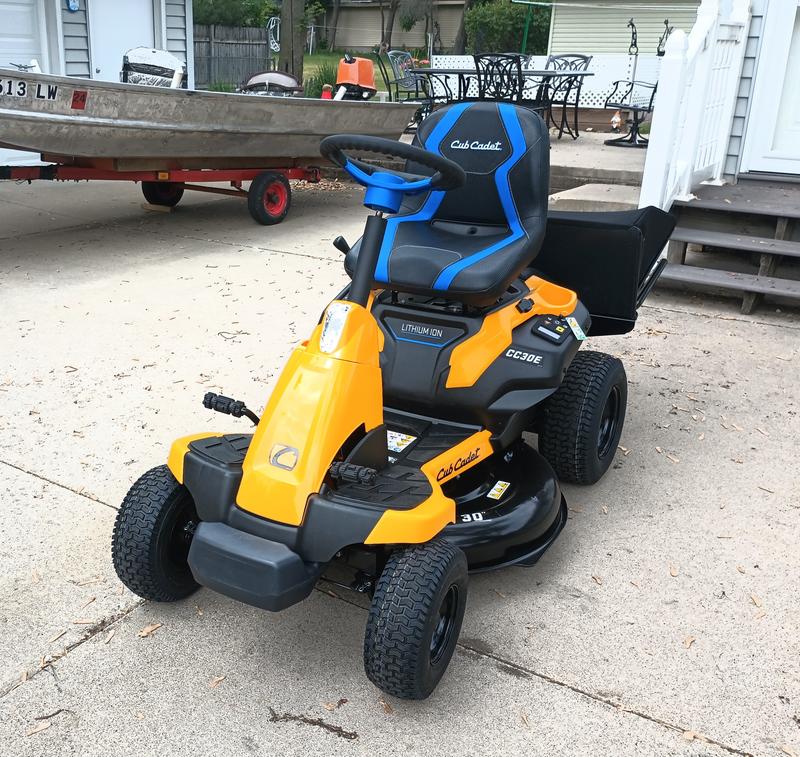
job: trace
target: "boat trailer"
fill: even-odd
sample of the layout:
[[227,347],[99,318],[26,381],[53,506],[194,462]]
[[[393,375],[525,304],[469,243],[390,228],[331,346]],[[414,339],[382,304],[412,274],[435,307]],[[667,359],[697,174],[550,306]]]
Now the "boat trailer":
[[[186,190],[233,196],[247,200],[249,211],[254,220],[263,225],[273,225],[283,220],[291,204],[291,188],[288,180],[303,180],[314,184],[320,180],[320,169],[315,167],[266,168],[221,168],[146,170],[118,170],[112,167],[82,166],[57,163],[38,166],[0,166],[0,179],[22,182],[44,181],[128,181],[141,183],[143,193],[148,205],[160,207],[175,207]],[[230,188],[207,185],[228,181]],[[247,181],[251,182],[249,189],[244,189],[242,185]]]

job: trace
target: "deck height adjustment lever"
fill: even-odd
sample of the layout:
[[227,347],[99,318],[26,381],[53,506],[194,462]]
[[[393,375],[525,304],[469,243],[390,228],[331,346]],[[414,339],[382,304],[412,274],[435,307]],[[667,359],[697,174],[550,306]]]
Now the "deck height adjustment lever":
[[350,246],[343,236],[339,235],[332,242],[333,246],[343,254],[348,254],[352,248]]
[[257,426],[260,420],[257,415],[247,408],[244,402],[208,391],[203,398],[203,407],[238,418],[244,416],[251,420]]

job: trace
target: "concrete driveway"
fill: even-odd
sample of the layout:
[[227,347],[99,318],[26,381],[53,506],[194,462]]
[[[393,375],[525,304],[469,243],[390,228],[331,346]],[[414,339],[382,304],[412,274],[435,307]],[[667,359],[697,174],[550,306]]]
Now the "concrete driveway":
[[443,683],[427,702],[411,703],[385,698],[364,678],[361,657],[365,599],[322,583],[307,601],[275,616],[203,591],[176,605],[144,603],[119,585],[110,563],[110,535],[116,508],[135,477],[163,461],[172,438],[194,431],[246,428],[246,424],[206,412],[200,402],[206,390],[223,391],[261,408],[289,350],[309,333],[325,303],[345,281],[340,255],[329,244],[338,233],[355,240],[364,218],[355,188],[298,188],[290,217],[277,228],[258,228],[238,200],[189,195],[174,214],[145,213],[137,189],[129,185],[0,186],[0,526],[0,744],[7,755],[241,754],[452,755],[523,754],[661,755],[800,754],[800,497],[796,457],[800,428],[800,318],[788,312],[739,317],[734,303],[656,293],[643,310],[635,333],[591,343],[624,358],[630,382],[628,417],[616,463],[600,485],[566,490],[572,516],[562,536],[537,567],[474,576],[460,645]]

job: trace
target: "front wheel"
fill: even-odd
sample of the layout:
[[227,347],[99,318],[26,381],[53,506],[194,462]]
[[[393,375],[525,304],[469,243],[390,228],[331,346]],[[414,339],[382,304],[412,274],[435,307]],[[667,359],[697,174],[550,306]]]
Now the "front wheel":
[[283,174],[272,172],[263,172],[255,177],[248,191],[248,208],[253,219],[263,225],[273,225],[281,222],[287,215],[291,202],[291,189],[288,181]]
[[622,361],[602,352],[582,351],[576,354],[558,390],[546,400],[538,437],[539,450],[551,465],[561,481],[580,484],[593,484],[603,476],[613,460],[624,422],[627,398],[627,380]]
[[364,662],[366,674],[374,684],[388,694],[404,699],[425,699],[432,693],[445,671],[454,651],[464,616],[467,596],[467,561],[463,551],[440,537],[430,542],[399,549],[391,554],[377,583],[368,618],[364,644]]
[[117,575],[125,586],[138,595],[149,600],[166,602],[179,600],[189,595],[198,588],[188,564],[189,547],[198,519],[193,500],[188,490],[175,479],[167,466],[163,465],[149,470],[135,482],[124,499],[116,518],[112,538],[112,558]]

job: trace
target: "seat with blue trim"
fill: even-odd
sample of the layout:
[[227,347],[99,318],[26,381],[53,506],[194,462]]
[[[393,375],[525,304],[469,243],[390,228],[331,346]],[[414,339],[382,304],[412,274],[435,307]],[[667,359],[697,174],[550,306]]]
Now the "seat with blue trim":
[[[433,190],[423,195],[406,195],[398,215],[389,218],[374,276],[374,287],[459,300],[471,304],[487,304],[498,298],[538,253],[546,229],[549,176],[549,141],[546,127],[536,112],[509,103],[472,102],[452,104],[431,114],[420,126],[413,144],[439,154],[459,164],[468,176],[465,185],[446,192]],[[352,276],[359,249],[358,242],[347,255],[344,266]],[[406,167],[408,173],[430,175],[433,170],[409,162]]]

